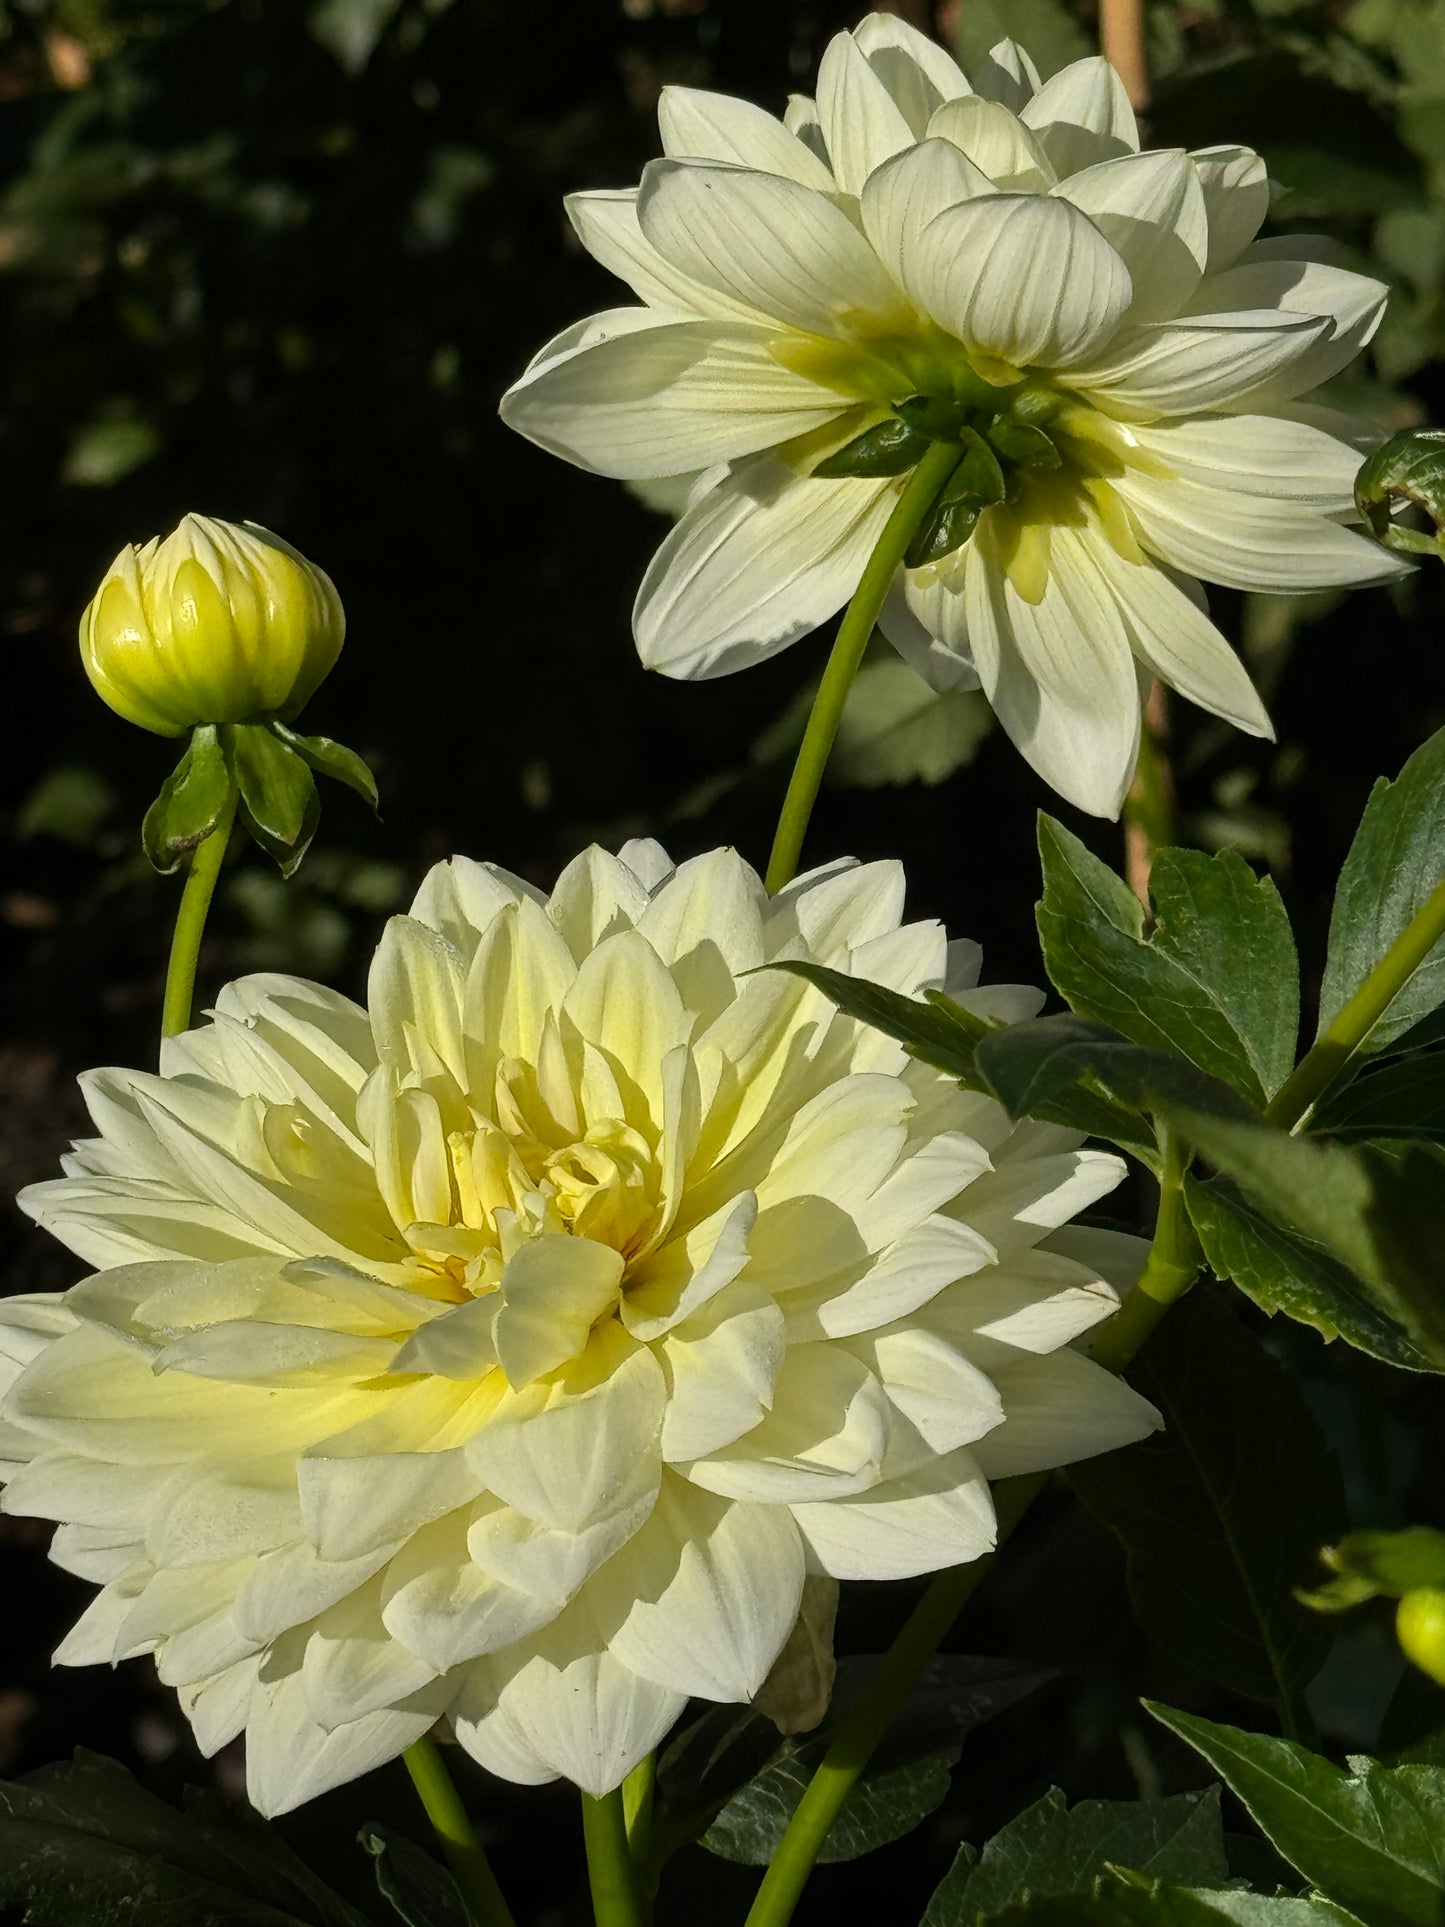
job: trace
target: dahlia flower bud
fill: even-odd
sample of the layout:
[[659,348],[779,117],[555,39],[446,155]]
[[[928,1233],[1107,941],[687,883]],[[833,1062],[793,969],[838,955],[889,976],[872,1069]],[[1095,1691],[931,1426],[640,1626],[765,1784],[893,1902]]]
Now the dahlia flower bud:
[[1445,1686],[1445,1587],[1418,1587],[1406,1592],[1400,1599],[1396,1619],[1397,1636],[1402,1651],[1411,1662],[1438,1684]]
[[99,696],[120,716],[158,734],[178,737],[198,725],[293,717],[314,692],[338,658],[346,627],[341,602],[329,577],[277,536],[253,523],[233,524],[189,513],[170,536],[121,550],[82,618],[80,638],[84,667]]

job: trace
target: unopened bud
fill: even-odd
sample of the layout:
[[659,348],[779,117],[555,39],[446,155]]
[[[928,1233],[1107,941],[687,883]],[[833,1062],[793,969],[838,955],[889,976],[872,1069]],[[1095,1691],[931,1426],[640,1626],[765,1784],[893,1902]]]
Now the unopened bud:
[[1404,1593],[1400,1600],[1396,1618],[1397,1635],[1404,1655],[1437,1683],[1445,1687],[1445,1589],[1437,1587],[1418,1587]]
[[86,672],[100,697],[122,717],[160,735],[175,737],[199,726],[294,718],[331,669],[341,649],[346,625],[340,600],[329,577],[277,536],[252,523],[238,525],[188,514],[170,536],[122,549],[81,620],[80,642]]

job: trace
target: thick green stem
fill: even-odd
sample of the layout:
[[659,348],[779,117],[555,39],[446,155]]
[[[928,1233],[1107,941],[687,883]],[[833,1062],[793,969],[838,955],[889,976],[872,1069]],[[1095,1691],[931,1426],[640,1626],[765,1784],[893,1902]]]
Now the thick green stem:
[[405,1763],[475,1927],[515,1927],[514,1918],[498,1885],[438,1747],[428,1740],[420,1740],[405,1750]]
[[[825,1838],[888,1727],[958,1615],[992,1565],[992,1556],[936,1576],[848,1715],[799,1802],[748,1915],[745,1927],[787,1927]],[[1184,1155],[1166,1134],[1159,1212],[1154,1238],[1141,1280],[1094,1346],[1091,1357],[1118,1373],[1131,1361],[1170,1306],[1197,1276],[1201,1258],[1183,1204]],[[993,1490],[1000,1546],[1007,1539],[1045,1481],[1040,1474],[1005,1479]]]
[[583,1822],[595,1927],[646,1927],[647,1913],[641,1894],[628,1837],[627,1818],[621,1787],[597,1800],[582,1793]]
[[165,984],[162,1019],[162,1038],[178,1035],[190,1027],[198,957],[208,912],[226,851],[236,811],[236,798],[234,793],[212,832],[197,846],[191,858],[174,929]]
[[796,874],[807,827],[850,689],[879,614],[909,544],[965,450],[956,442],[937,442],[924,454],[902,491],[870,557],[840,625],[812,710],[783,804],[767,872],[767,888],[773,893],[785,886]]
[[1163,1160],[1155,1232],[1139,1283],[1102,1330],[1089,1352],[1094,1361],[1117,1373],[1123,1370],[1139,1351],[1171,1305],[1195,1282],[1203,1259],[1184,1203],[1183,1182],[1189,1158],[1166,1126],[1160,1131]]
[[1444,876],[1367,977],[1330,1022],[1271,1101],[1264,1113],[1266,1120],[1292,1130],[1342,1080],[1394,1000],[1445,935],[1445,880]]

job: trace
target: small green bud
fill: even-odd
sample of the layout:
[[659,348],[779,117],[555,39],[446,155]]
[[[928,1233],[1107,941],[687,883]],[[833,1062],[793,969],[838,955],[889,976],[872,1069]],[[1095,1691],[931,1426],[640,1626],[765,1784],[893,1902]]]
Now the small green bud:
[[[1358,511],[1373,535],[1386,547],[1397,552],[1445,554],[1445,430],[1434,428],[1404,430],[1388,439],[1365,460],[1357,474],[1354,494]],[[1425,512],[1433,526],[1431,533],[1395,523],[1391,511],[1401,502],[1412,502]]]
[[812,472],[819,478],[886,477],[900,474],[915,466],[931,444],[931,437],[896,416],[875,425],[820,463]]
[[284,541],[253,523],[237,525],[189,514],[169,537],[122,549],[81,620],[80,642],[85,669],[98,694],[118,715],[160,735],[181,736],[197,726],[295,716],[332,668],[342,647],[346,621],[332,581]]
[[1401,1597],[1396,1616],[1397,1635],[1401,1649],[1409,1660],[1438,1684],[1445,1686],[1445,1587],[1420,1587],[1407,1592]]

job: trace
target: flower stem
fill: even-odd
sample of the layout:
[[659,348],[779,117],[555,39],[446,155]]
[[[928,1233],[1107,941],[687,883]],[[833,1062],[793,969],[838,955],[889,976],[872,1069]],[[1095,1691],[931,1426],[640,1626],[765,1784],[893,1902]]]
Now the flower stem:
[[640,1891],[629,1841],[623,1791],[620,1787],[598,1799],[581,1794],[584,1831],[595,1927],[646,1927],[647,1914]]
[[170,1038],[190,1028],[197,963],[206,920],[227,847],[237,807],[234,791],[213,830],[196,848],[191,857],[172,938],[163,1001],[162,1038]]
[[911,540],[965,451],[957,442],[935,442],[922,457],[907,482],[875,546],[841,622],[800,746],[778,823],[766,878],[768,891],[777,892],[795,876],[807,827],[850,689],[880,611]]
[[1372,970],[1323,1031],[1267,1106],[1265,1120],[1292,1130],[1344,1077],[1389,1007],[1445,935],[1445,880],[1444,876]]
[[641,1869],[647,1865],[650,1853],[656,1776],[656,1753],[650,1753],[627,1777],[622,1786],[623,1809],[631,1857],[635,1867]]
[[[745,1927],[787,1927],[825,1838],[888,1727],[961,1610],[990,1569],[995,1555],[937,1574],[844,1721],[795,1810],[748,1915]],[[1166,1134],[1159,1210],[1153,1242],[1140,1282],[1102,1333],[1090,1355],[1113,1372],[1124,1370],[1168,1309],[1197,1276],[1201,1257],[1183,1205],[1184,1154]],[[1045,1482],[1042,1473],[1005,1479],[994,1490],[998,1546],[1005,1542]]]
[[1156,677],[1151,684],[1144,704],[1137,769],[1123,805],[1126,880],[1147,908],[1149,880],[1155,853],[1175,840],[1173,777],[1165,747],[1168,730],[1167,690]]
[[491,1870],[484,1851],[436,1744],[422,1739],[406,1749],[404,1760],[475,1927],[515,1927],[514,1918]]

